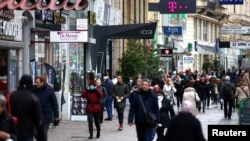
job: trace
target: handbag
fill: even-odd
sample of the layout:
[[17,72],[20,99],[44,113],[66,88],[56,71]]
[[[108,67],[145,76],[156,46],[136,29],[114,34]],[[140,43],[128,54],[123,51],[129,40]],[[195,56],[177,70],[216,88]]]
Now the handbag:
[[196,100],[196,93],[194,91],[194,98],[196,105],[196,106],[198,109],[201,108],[201,102]]
[[7,100],[8,112],[10,116],[12,116],[13,119],[14,125],[17,125],[18,123],[18,118],[13,116],[12,115],[11,112],[11,103],[10,105],[11,102],[10,97],[12,94],[11,92],[7,98]]
[[146,119],[146,123],[153,126],[156,125],[156,118],[155,114],[154,114],[151,112],[147,112],[145,106],[145,105],[140,94],[139,95],[140,102],[144,112]]

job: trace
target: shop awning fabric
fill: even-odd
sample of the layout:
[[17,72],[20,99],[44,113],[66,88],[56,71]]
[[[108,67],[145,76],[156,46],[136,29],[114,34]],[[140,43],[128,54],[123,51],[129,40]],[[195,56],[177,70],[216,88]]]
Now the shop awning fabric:
[[197,45],[197,49],[198,53],[203,54],[213,55],[217,52],[215,52],[215,47],[202,45]]

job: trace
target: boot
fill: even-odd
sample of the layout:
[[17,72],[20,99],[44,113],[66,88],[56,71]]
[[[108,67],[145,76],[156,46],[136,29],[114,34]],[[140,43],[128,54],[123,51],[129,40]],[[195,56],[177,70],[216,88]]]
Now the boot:
[[99,138],[100,136],[100,130],[98,130],[96,136],[96,138]]
[[89,139],[93,139],[93,135],[91,135],[87,138]]
[[87,138],[89,139],[93,139],[93,132],[89,134],[91,135]]

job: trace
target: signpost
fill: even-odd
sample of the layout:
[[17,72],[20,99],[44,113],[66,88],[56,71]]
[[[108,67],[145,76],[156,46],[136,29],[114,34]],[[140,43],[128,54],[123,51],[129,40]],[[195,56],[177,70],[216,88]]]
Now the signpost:
[[220,33],[223,34],[250,34],[250,26],[231,26],[225,27],[226,26],[220,28]]
[[246,98],[242,100],[241,101],[239,107],[239,124],[242,125],[250,125],[250,98]]

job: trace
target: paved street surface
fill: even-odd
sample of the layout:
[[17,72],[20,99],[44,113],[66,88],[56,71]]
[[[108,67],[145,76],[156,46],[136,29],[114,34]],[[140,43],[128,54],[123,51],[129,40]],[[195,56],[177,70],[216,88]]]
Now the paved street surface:
[[[49,141],[87,141],[89,135],[88,130],[88,126],[87,122],[66,121],[62,121],[58,127],[49,130]],[[116,112],[115,111],[115,116],[112,121],[104,121],[103,126],[102,124],[101,136],[99,139],[93,138],[92,140],[109,141],[113,140],[124,141],[136,141],[137,139],[135,130],[135,126],[130,127],[126,124],[124,124],[124,129],[123,131],[119,131],[117,130],[118,126],[118,121]],[[223,110],[221,110],[214,105],[210,105],[210,109],[206,109],[206,113],[199,113],[196,117],[201,121],[204,135],[207,139],[207,130],[208,126],[206,125],[237,125],[238,123],[238,118],[237,111],[233,112],[232,118],[231,120],[225,119],[224,118]],[[127,123],[127,119],[129,107],[127,107],[125,111],[125,122],[123,123]],[[105,110],[104,118],[106,118],[106,112]],[[94,131],[94,136],[95,138],[96,132],[96,131]]]

